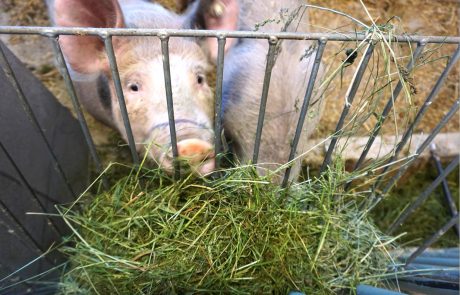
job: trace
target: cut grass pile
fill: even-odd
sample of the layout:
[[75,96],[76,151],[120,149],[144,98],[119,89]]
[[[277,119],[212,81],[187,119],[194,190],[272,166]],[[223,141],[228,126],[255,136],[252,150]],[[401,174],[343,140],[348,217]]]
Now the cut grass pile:
[[341,173],[329,173],[328,177],[314,180],[283,189],[271,183],[268,177],[257,177],[253,167],[241,167],[225,171],[225,177],[214,180],[188,178],[174,183],[157,170],[145,170],[124,177],[109,190],[94,197],[83,197],[70,207],[60,209],[63,217],[74,231],[69,240],[71,246],[62,249],[70,257],[68,266],[60,284],[60,291],[64,294],[145,294],[201,292],[228,292],[238,294],[269,293],[285,293],[291,290],[300,290],[309,294],[322,294],[353,290],[360,283],[380,285],[393,261],[388,253],[393,247],[393,240],[382,235],[362,210],[358,210],[361,195],[344,195],[340,189],[345,176]]

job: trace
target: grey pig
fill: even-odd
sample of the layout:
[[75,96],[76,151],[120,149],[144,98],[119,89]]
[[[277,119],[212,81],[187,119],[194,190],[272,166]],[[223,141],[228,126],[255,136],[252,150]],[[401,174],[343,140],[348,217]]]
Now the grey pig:
[[[260,173],[265,174],[267,169],[274,171],[287,162],[299,116],[301,106],[314,61],[314,54],[301,58],[311,46],[311,41],[282,41],[272,73],[258,161]],[[252,160],[254,151],[256,128],[258,119],[268,48],[268,40],[254,39],[240,39],[227,42],[224,71],[223,99],[224,113],[224,128],[234,147],[235,154],[243,164]],[[202,28],[232,30],[252,30],[259,24],[265,22],[259,31],[274,32],[299,30],[304,32],[308,31],[308,18],[302,7],[305,1],[291,0],[264,1],[222,0],[207,1],[202,0],[194,3],[189,10],[192,19],[197,19]],[[314,131],[319,120],[323,105],[319,94],[310,99],[309,113],[303,127],[297,151],[298,158],[292,162],[291,179],[297,179],[301,168],[301,156],[309,148],[308,139]],[[208,39],[205,47],[213,60],[217,57],[217,44],[215,39]],[[209,2],[223,6],[218,8],[219,12],[217,16],[206,8]],[[281,182],[283,169],[273,177],[275,181]],[[323,68],[319,69],[317,81],[321,78]]]

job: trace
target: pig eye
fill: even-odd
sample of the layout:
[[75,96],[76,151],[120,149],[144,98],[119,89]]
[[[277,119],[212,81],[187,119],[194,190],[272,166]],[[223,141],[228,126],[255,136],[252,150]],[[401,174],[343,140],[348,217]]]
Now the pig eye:
[[197,83],[201,85],[204,83],[205,79],[203,75],[198,74],[196,78],[197,79]]
[[140,88],[140,85],[136,83],[130,83],[129,82],[128,87],[130,90],[130,91],[134,92],[138,92]]

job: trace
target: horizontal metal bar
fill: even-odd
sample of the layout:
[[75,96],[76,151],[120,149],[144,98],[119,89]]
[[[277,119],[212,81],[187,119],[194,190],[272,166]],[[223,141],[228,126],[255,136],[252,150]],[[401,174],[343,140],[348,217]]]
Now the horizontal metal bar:
[[[458,211],[456,205],[454,201],[446,179],[442,179],[442,187],[443,193],[449,209],[451,216],[457,215]],[[439,157],[436,152],[436,146],[435,144],[431,144],[430,148],[431,156],[434,162],[438,175],[442,173],[444,170],[442,166],[441,161]],[[455,230],[458,238],[459,235],[460,237],[460,232],[458,223],[455,226]]]
[[330,163],[334,149],[343,131],[342,129],[345,122],[345,119],[348,114],[355,96],[360,85],[361,81],[373,52],[375,45],[371,40],[367,47],[366,52],[362,58],[358,68],[353,79],[352,84],[345,98],[345,103],[334,133],[332,139],[330,143],[324,160],[322,165],[320,169],[320,173],[323,173]]
[[460,267],[458,258],[450,258],[430,257],[417,257],[413,262],[413,263],[429,265],[443,266],[450,267]]
[[446,168],[428,187],[428,188],[424,190],[418,198],[410,204],[410,206],[405,209],[397,219],[389,228],[387,232],[388,234],[392,234],[396,229],[399,226],[426,200],[437,186],[441,183],[444,178],[458,166],[459,162],[459,156],[456,156],[455,158]]
[[[424,242],[422,246],[421,246],[407,259],[406,264],[407,265],[414,261],[422,252],[435,242],[446,232],[454,225],[459,223],[459,216],[458,214],[454,216],[446,223],[446,224]],[[458,156],[457,159],[458,161]]]
[[[138,28],[99,28],[77,27],[44,27],[32,26],[28,27],[18,26],[0,26],[0,34],[35,34],[48,36],[52,35],[90,35],[103,37],[110,36],[156,36],[167,35],[173,37],[217,37],[221,36],[225,38],[243,38],[268,39],[273,36],[279,39],[304,40],[318,40],[325,38],[331,41],[361,41],[369,39],[369,35],[365,33],[307,33],[285,32],[274,33],[254,31],[237,31],[215,30],[156,29]],[[386,35],[385,39],[389,41],[408,42],[415,43],[419,42],[453,44],[460,44],[460,37],[456,36],[423,36],[395,35],[390,38]]]
[[[289,163],[294,159],[302,130],[305,120],[310,104],[310,102],[317,76],[320,66],[325,47],[326,47],[327,41],[326,39],[322,39],[318,41],[318,48],[316,52],[314,63],[312,68],[310,77],[308,83],[300,113],[299,118],[291,148],[290,154],[288,160]],[[287,186],[291,171],[291,165],[286,170],[283,178],[282,187],[286,187]]]
[[169,50],[169,36],[165,35],[160,36],[162,53],[163,59],[163,69],[165,86],[167,105],[169,123],[171,142],[171,146],[173,158],[174,170],[174,179],[180,179],[180,164],[178,160],[178,155],[177,140],[175,124],[173,97],[172,96],[171,75],[170,71]]
[[139,165],[139,157],[137,153],[136,146],[131,126],[129,119],[128,113],[122,88],[115,55],[114,52],[111,35],[104,38],[105,49],[108,57],[112,75],[113,80],[119,104],[120,110],[124,125],[127,139],[130,149],[133,162],[135,165]]
[[398,284],[402,290],[409,292],[412,294],[424,294],[447,295],[458,295],[458,284],[454,284],[449,282],[444,282],[440,280],[434,280],[425,278],[413,277],[404,277],[399,280]]
[[31,106],[26,98],[21,86],[18,81],[14,72],[5,54],[4,50],[0,43],[0,66],[3,70],[6,77],[9,82],[15,90],[18,98],[29,120],[33,126],[39,134],[43,141],[46,147],[47,152],[51,160],[53,167],[60,176],[64,182],[66,188],[73,198],[77,197],[60,164],[50,144],[47,139],[45,134],[40,125],[33,111]]
[[223,37],[217,37],[218,47],[218,54],[217,59],[216,78],[215,101],[215,136],[215,165],[216,169],[219,169],[221,165],[222,141],[222,127],[223,121],[222,106],[222,94],[223,78],[224,62],[224,58],[226,39]]
[[357,289],[356,290],[357,295],[397,295],[406,294],[394,291],[378,288],[372,286],[366,285],[358,285]]
[[275,36],[269,40],[269,47],[266,60],[266,67],[264,76],[262,94],[260,103],[258,120],[256,132],[254,149],[253,156],[252,164],[257,164],[259,153],[263,127],[267,101],[268,94],[270,83],[272,70],[276,61],[275,56],[278,40]]
[[[72,102],[75,113],[76,112],[79,123],[84,136],[92,158],[93,160],[98,174],[102,173],[102,165],[99,157],[97,153],[95,145],[82,110],[72,81],[58,40],[58,36],[53,38],[50,38],[52,42],[53,48],[54,53],[62,76],[66,85],[67,90]],[[104,186],[107,186],[107,182],[103,180]]]

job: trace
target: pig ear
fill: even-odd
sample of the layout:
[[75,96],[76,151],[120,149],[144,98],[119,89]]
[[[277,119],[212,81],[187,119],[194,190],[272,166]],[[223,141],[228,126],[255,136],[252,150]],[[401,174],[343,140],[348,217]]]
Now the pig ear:
[[[125,26],[121,10],[117,0],[56,0],[54,5],[55,13],[55,21],[57,26],[72,27],[86,27],[109,28],[120,28]],[[68,62],[75,71],[82,73],[92,73],[100,71],[106,65],[106,59],[103,54],[104,48],[103,42],[99,37],[89,36],[67,36],[61,35],[60,40],[62,48]]]
[[[192,5],[190,9],[188,19],[191,19],[191,27],[198,27],[210,30],[237,30],[238,28],[240,8],[238,4],[238,0],[197,0],[197,2]],[[217,55],[217,42],[216,38],[208,38],[206,41],[207,46],[210,56],[215,59]],[[228,39],[225,47],[226,51],[232,46],[235,40],[233,39]],[[181,3],[187,2],[187,0],[177,0]]]

